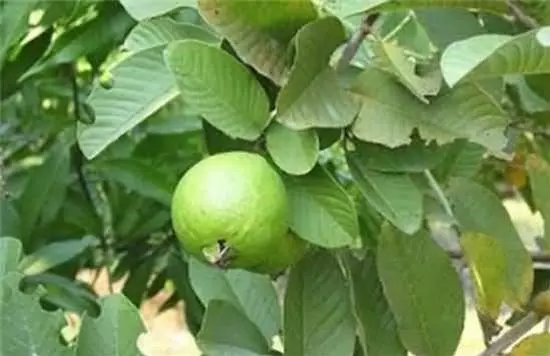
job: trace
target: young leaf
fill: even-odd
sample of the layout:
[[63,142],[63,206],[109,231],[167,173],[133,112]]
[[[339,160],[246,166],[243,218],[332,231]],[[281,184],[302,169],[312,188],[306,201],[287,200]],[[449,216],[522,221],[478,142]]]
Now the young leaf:
[[316,131],[311,129],[298,131],[290,129],[277,123],[273,123],[267,130],[266,139],[266,146],[269,153],[276,164],[284,171],[290,174],[297,175],[302,175],[307,173],[312,170],[317,161],[319,153],[319,138]]
[[124,356],[135,356],[141,354],[137,346],[137,337],[146,331],[138,309],[121,294],[112,294],[101,299],[101,314],[96,319],[86,314],[83,318],[78,338],[76,349],[75,356],[92,356],[101,355]]
[[424,230],[410,237],[393,229],[387,229],[380,237],[378,246],[377,259],[378,272],[391,309],[394,313],[401,339],[409,351],[415,354],[429,356],[453,356],[462,334],[465,315],[465,303],[459,277],[450,260],[441,248]]
[[0,279],[0,330],[2,330],[2,341],[0,345],[0,355],[46,355],[67,356],[75,354],[60,343],[60,331],[65,322],[62,311],[50,312],[44,311],[41,307],[38,293],[26,294],[20,291],[21,275],[11,272]]
[[205,264],[195,259],[191,259],[189,265],[190,282],[195,292],[204,305],[208,305],[213,300],[222,300],[230,303],[241,310],[248,319],[257,326],[266,340],[270,340],[280,328],[280,309],[275,291],[270,279],[266,276],[236,269],[224,271]]
[[97,244],[98,240],[94,237],[90,236],[86,236],[81,239],[69,240],[51,243],[24,257],[19,264],[18,268],[24,275],[32,275],[41,273],[72,259],[84,252],[88,248]]
[[14,238],[10,237],[0,237],[0,279],[9,273],[16,271],[22,254],[22,246],[20,241]]
[[483,234],[477,233],[466,233],[459,239],[471,274],[475,289],[476,303],[478,311],[494,320],[499,316],[501,305],[506,299],[508,293],[507,280],[507,269],[506,256],[500,242],[497,238]]
[[123,47],[132,52],[136,52],[159,46],[167,45],[169,43],[181,39],[192,38],[209,43],[218,43],[220,40],[216,35],[196,25],[185,23],[179,23],[167,17],[160,17],[141,22],[135,27],[131,31],[126,38]]
[[296,177],[287,177],[286,184],[291,207],[290,228],[300,237],[314,244],[329,248],[340,247],[352,244],[359,235],[357,216],[353,203],[345,191],[320,165],[306,175]]
[[286,46],[292,37],[300,27],[317,17],[316,9],[310,0],[293,0],[252,2],[247,0],[198,0],[199,11],[206,21],[211,25],[229,41],[239,57],[254,68],[260,73],[277,83],[281,85],[286,64],[287,56]]
[[544,236],[544,240],[545,248],[550,249],[550,166],[543,158],[533,155],[532,155],[527,158],[526,164],[534,200],[538,209],[541,213],[544,219],[544,227],[545,231]]
[[400,355],[405,356],[407,352],[400,340],[395,319],[386,299],[376,268],[376,258],[373,251],[367,251],[366,255],[362,261],[357,261],[347,264],[350,270],[352,293],[352,299],[358,324],[358,330],[360,343],[365,355],[374,356],[385,356],[389,355],[396,356]]
[[250,72],[234,58],[229,54],[213,46],[194,40],[184,40],[167,45],[164,55],[165,61],[175,77],[186,102],[194,108],[210,123],[229,136],[252,141],[259,137],[269,122],[269,103],[266,93]]
[[447,84],[452,87],[462,80],[474,80],[482,78],[499,77],[506,75],[525,74],[550,73],[550,46],[544,46],[536,37],[545,28],[541,28],[524,33],[514,37],[503,35],[490,34],[477,36],[451,44],[442,55],[441,62],[442,73]]
[[510,352],[510,356],[546,356],[550,354],[547,350],[550,350],[550,334],[546,333],[541,333],[528,336],[519,342]]
[[202,328],[197,337],[199,346],[202,351],[209,355],[240,356],[269,356],[269,346],[266,340],[258,329],[246,316],[240,309],[228,302],[220,300],[212,300],[208,304]]
[[341,269],[337,261],[328,251],[318,251],[309,254],[292,269],[289,278],[284,301],[284,340],[286,356],[352,356],[355,344],[355,324],[352,312],[349,292]]
[[298,130],[316,127],[344,127],[351,123],[357,113],[358,106],[338,84],[338,79],[334,71],[329,65],[330,58],[335,49],[346,40],[344,29],[339,20],[333,17],[326,17],[311,23],[299,30],[294,41],[296,52],[294,62],[287,81],[281,90],[277,99],[277,121],[290,128]]
[[533,273],[532,262],[528,252],[513,225],[507,212],[497,196],[482,186],[462,178],[456,178],[451,181],[449,195],[453,204],[454,212],[463,232],[480,233],[499,239],[505,255],[507,270],[507,286],[510,291],[507,302],[510,306],[518,308],[527,302],[531,293],[533,282]]
[[[78,141],[83,154],[89,159],[94,158],[108,146],[177,96],[179,93],[176,82],[169,70],[165,67],[162,54],[162,47],[155,47],[130,56],[119,63],[112,70],[115,85],[110,89],[106,89],[97,84],[92,91],[88,99],[89,103],[94,110],[96,119],[92,125],[78,124]],[[148,90],[142,90],[146,86]]]
[[416,128],[421,137],[427,141],[435,140],[440,145],[447,143],[459,138],[465,138],[478,143],[496,152],[501,151],[507,142],[503,132],[509,116],[498,104],[494,97],[490,96],[487,90],[478,83],[462,85],[432,101],[431,105],[427,106],[420,102],[388,75],[379,70],[372,68],[367,68],[357,79],[352,89],[361,101],[362,105],[359,115],[352,128],[353,132],[359,139],[369,142],[378,143],[391,147],[397,147],[411,142],[410,134]]
[[415,232],[420,228],[423,214],[422,195],[409,176],[405,174],[382,173],[370,169],[366,160],[367,156],[364,156],[358,151],[347,153],[347,160],[350,171],[355,179],[359,189],[366,201],[371,205],[383,216],[398,228],[406,233],[411,234]]
[[181,7],[196,7],[196,0],[158,0],[154,1],[146,0],[120,0],[120,2],[131,16],[135,19],[139,21],[159,16]]

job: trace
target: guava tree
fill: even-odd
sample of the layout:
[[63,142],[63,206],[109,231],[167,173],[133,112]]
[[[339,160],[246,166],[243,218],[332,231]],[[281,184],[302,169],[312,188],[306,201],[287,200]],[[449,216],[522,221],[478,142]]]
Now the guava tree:
[[[161,290],[172,294],[161,309],[173,308],[183,300],[185,320],[204,355],[367,356],[451,356],[456,353],[464,328],[467,305],[473,303],[487,347],[479,355],[549,355],[550,273],[550,223],[536,236],[520,235],[502,201],[518,199],[550,222],[550,4],[547,0],[252,0],[1,0],[0,9],[1,138],[0,145],[0,355],[114,355],[140,355],[136,340],[145,329],[137,307]],[[83,270],[107,271],[109,282],[124,281],[123,291],[99,298],[92,286],[75,278]],[[80,315],[78,327],[66,328],[65,313]],[[526,335],[538,323],[546,323],[546,332]]]

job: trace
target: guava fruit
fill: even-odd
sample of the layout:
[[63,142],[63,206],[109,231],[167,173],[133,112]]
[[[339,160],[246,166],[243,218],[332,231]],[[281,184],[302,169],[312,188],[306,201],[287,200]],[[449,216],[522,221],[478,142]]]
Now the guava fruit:
[[202,160],[190,168],[182,177],[177,185],[172,198],[171,214],[174,231],[184,249],[193,256],[225,268],[241,268],[260,273],[276,273],[299,259],[306,249],[306,243],[291,233],[288,224],[289,205],[285,187],[280,176],[261,155],[242,151],[232,151],[212,155]]

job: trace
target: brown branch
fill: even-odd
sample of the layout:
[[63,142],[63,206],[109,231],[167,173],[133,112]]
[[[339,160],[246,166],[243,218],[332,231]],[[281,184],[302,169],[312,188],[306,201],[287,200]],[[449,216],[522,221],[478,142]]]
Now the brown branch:
[[507,2],[510,10],[510,11],[516,20],[517,20],[529,28],[533,29],[536,28],[540,27],[540,24],[534,19],[525,13],[524,11],[517,2],[516,0],[510,0]]
[[346,67],[351,61],[356,54],[361,44],[370,32],[371,34],[372,26],[380,14],[374,13],[366,15],[362,23],[357,31],[353,35],[346,45],[335,67],[336,71],[339,72],[343,71]]

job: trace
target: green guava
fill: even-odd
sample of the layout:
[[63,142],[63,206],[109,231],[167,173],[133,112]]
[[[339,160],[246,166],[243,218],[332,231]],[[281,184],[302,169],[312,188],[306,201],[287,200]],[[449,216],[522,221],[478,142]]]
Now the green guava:
[[232,151],[217,154],[207,157],[190,168],[180,180],[173,194],[171,214],[174,230],[183,248],[193,256],[225,268],[240,268],[262,273],[275,273],[296,262],[305,252],[306,243],[290,232],[288,225],[289,205],[285,187],[279,175],[261,155],[242,151]]

